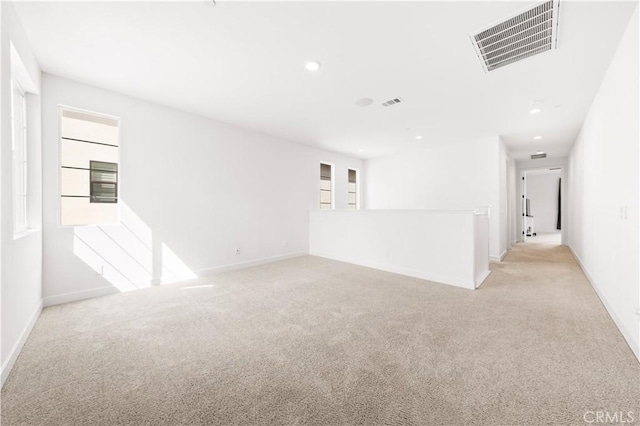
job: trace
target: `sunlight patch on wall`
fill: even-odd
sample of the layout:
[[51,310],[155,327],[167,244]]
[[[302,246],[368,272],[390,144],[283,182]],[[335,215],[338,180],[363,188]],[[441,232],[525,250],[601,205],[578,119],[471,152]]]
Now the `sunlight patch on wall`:
[[153,275],[152,253],[150,249],[145,246],[123,226],[119,225],[112,226],[90,226],[76,227],[74,231],[75,238],[91,249],[100,259],[97,265],[91,267],[99,273],[103,270],[114,269],[118,273],[109,277],[103,275],[108,281],[119,289],[123,287],[137,289],[151,286]]
[[197,277],[185,263],[164,243],[162,245],[162,274],[161,283],[164,284],[181,281],[192,279]]
[[73,250],[75,255],[82,260],[96,272],[96,274],[100,275],[121,292],[126,292],[139,289],[116,269],[110,265],[96,252],[87,244],[77,236],[74,236],[74,246]]
[[152,250],[153,233],[150,227],[135,213],[122,201],[120,202],[121,213],[120,211],[121,219],[121,225],[129,230],[131,234],[138,238],[142,244],[150,250]]
[[154,242],[152,229],[120,199],[121,217],[121,224],[105,226],[82,226],[74,228],[74,253],[96,272],[121,292],[126,292],[149,287],[153,285],[169,283],[191,279],[197,277],[185,263],[164,243]]

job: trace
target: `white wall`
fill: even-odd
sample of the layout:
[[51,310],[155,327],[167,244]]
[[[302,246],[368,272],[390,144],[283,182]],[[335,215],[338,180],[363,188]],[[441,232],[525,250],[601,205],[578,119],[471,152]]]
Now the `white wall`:
[[393,210],[329,211],[311,211],[310,254],[315,255],[469,289],[474,289],[479,286],[489,273],[488,237],[488,219],[486,211]]
[[601,299],[636,355],[640,359],[639,295],[639,212],[638,208],[639,192],[639,124],[638,9],[636,8],[581,130],[569,158],[570,203],[569,236],[570,246],[591,280]]
[[530,201],[530,213],[534,218],[534,232],[538,233],[549,232],[557,232],[558,202],[558,195],[560,180],[560,172],[555,173],[533,174],[527,174],[526,179],[526,196]]
[[[50,75],[43,74],[44,232],[44,293],[46,305],[113,292],[115,288],[147,286],[151,282],[166,281],[173,276],[183,277],[237,264],[306,253],[309,247],[309,210],[319,207],[319,173],[321,161],[335,164],[335,199],[337,208],[347,208],[347,168],[363,168],[360,160],[277,139],[269,136],[167,108]],[[120,196],[123,206],[123,226],[62,228],[58,226],[58,104],[121,117],[121,181]],[[102,277],[96,271],[105,271]]]
[[33,228],[31,232],[15,239],[13,233],[12,165],[11,96],[10,84],[11,74],[11,42],[15,47],[26,69],[26,78],[30,79],[32,84],[31,90],[36,92],[40,91],[40,70],[11,3],[2,2],[0,63],[1,121],[1,188],[1,281],[2,285],[1,292],[2,305],[1,314],[1,338],[2,384],[5,381],[17,356],[41,310],[42,303],[41,284],[42,276],[41,187],[40,98],[37,93],[28,94],[28,145],[29,183],[28,192],[29,226]]
[[441,210],[446,209],[471,209],[482,206],[491,206],[490,229],[490,256],[494,259],[499,259],[505,244],[501,244],[500,217],[506,210],[506,204],[500,205],[500,194],[501,158],[506,163],[506,157],[500,155],[501,144],[497,136],[470,141],[454,142],[425,142],[424,146],[392,156],[366,160],[365,165],[364,181],[365,205],[367,209],[404,209],[408,210],[423,209]]

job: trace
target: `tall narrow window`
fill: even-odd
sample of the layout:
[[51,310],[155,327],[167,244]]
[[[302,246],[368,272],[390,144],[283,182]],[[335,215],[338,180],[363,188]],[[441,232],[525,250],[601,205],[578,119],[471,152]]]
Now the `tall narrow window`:
[[14,233],[22,232],[28,229],[27,194],[27,119],[26,94],[18,82],[12,79],[11,86],[11,95],[12,105],[11,109],[12,123],[12,169],[13,191],[13,227]]
[[320,209],[333,209],[332,178],[332,165],[328,164],[320,163]]
[[60,221],[61,225],[92,225],[113,224],[118,222],[118,163],[119,159],[118,122],[115,118],[63,108],[61,112],[61,140]]
[[357,171],[353,169],[348,169],[348,209],[352,209],[354,210],[358,208],[357,195]]

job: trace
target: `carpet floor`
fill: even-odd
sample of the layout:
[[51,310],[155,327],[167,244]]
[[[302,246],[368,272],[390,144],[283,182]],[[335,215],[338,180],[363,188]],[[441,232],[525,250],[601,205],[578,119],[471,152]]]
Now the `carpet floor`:
[[502,263],[492,264],[492,273],[478,290],[471,291],[310,256],[283,261],[175,284],[45,308],[2,391],[2,425],[196,425],[208,424],[429,425],[503,425],[584,424],[585,411],[634,412],[636,421],[640,415],[640,366],[566,247],[539,244],[515,246]]

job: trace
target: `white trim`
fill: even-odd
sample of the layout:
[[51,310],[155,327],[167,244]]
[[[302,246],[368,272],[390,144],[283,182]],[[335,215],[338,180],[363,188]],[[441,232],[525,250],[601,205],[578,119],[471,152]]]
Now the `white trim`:
[[[28,154],[28,142],[27,103],[26,92],[14,74],[10,79],[11,87],[11,130],[12,162],[12,198],[13,202],[12,215],[12,226],[15,241],[17,235],[24,233],[29,230],[29,184],[28,173],[29,169]],[[19,201],[16,200],[16,173],[22,174],[22,187],[19,192]],[[19,202],[22,206],[21,224],[16,224],[16,204]],[[16,100],[14,95],[17,90],[20,100],[20,112],[16,111]],[[20,115],[20,129],[16,129],[16,125],[17,115]],[[20,134],[19,151],[16,136],[19,133]],[[16,159],[19,166],[16,167]]]
[[640,342],[635,342],[632,335],[617,315],[601,292],[588,272],[580,258],[574,250],[572,246],[569,243],[567,246],[581,268],[583,272],[611,318],[624,338],[629,347],[639,362],[640,362]]
[[506,256],[508,252],[508,249],[506,249],[498,256],[491,256],[489,257],[491,261],[502,262],[503,260]]
[[297,252],[263,258],[242,262],[202,269],[195,271],[196,275],[200,276],[204,276],[241,269],[253,266],[256,266],[288,259],[305,256],[309,254],[308,251],[300,251],[302,252]]
[[120,293],[114,286],[107,286],[93,289],[80,291],[45,297],[43,302],[45,307],[82,300],[91,298]]
[[[566,245],[568,240],[567,235],[567,223],[569,216],[568,212],[569,206],[568,200],[569,194],[569,189],[567,176],[568,170],[568,165],[565,159],[550,159],[549,163],[542,164],[539,166],[535,166],[527,164],[522,166],[518,166],[517,169],[520,173],[521,185],[520,195],[521,212],[516,207],[516,214],[525,212],[526,188],[526,177],[528,172],[556,168],[560,169],[561,187],[561,245]],[[521,233],[525,230],[524,216],[522,216],[520,224],[520,229],[516,229],[516,233],[520,232],[516,237],[520,240],[517,242],[526,242],[525,234]],[[554,162],[556,160],[565,162],[558,163]]]
[[489,275],[490,275],[492,271],[490,270],[488,270],[482,275],[480,279],[476,280],[475,287],[475,289],[479,288],[484,282]]
[[1,367],[0,380],[0,387],[3,386],[11,371],[25,343],[42,311],[43,305],[43,301],[41,300],[25,326],[18,340],[9,353],[9,355]]

